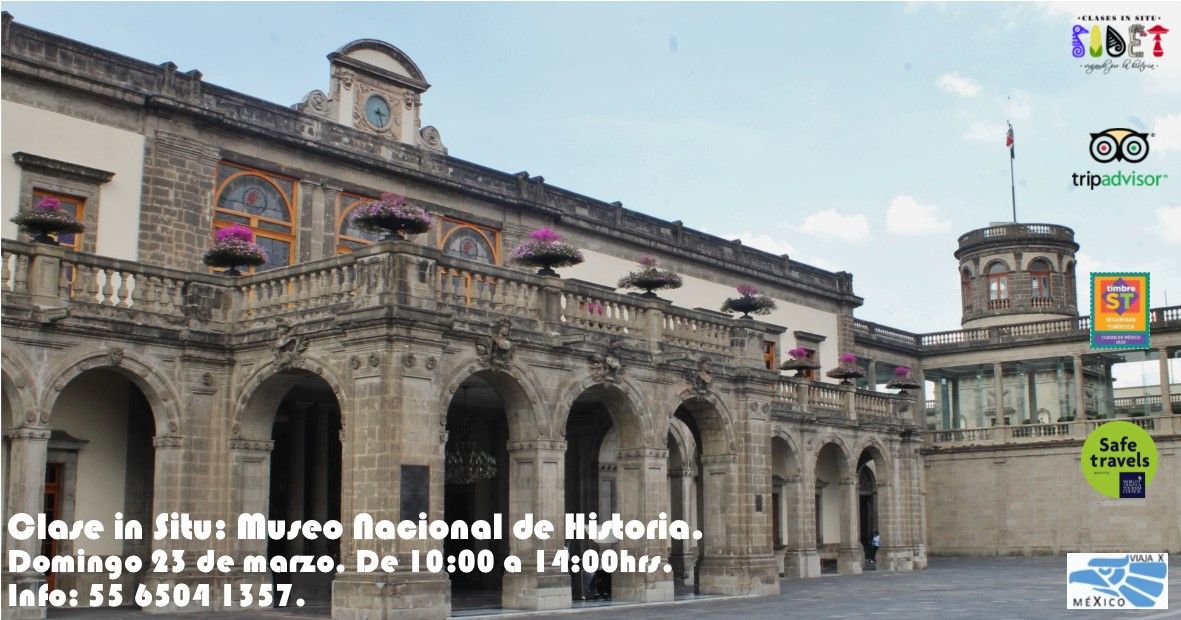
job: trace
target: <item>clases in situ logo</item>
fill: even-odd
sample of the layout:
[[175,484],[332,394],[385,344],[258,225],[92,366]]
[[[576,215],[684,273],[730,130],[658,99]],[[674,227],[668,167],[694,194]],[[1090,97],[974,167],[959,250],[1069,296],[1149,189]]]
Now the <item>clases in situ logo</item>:
[[1168,553],[1067,553],[1067,609],[1168,609]]
[[[1096,163],[1103,164],[1122,162],[1129,164],[1138,164],[1145,161],[1150,151],[1150,139],[1156,135],[1125,128],[1110,128],[1102,131],[1090,133],[1089,154]],[[1124,187],[1155,188],[1168,178],[1168,174],[1152,172],[1144,172],[1134,169],[1127,169],[1110,172],[1103,170],[1096,172],[1088,171],[1072,174],[1072,182],[1075,187],[1086,187],[1092,190],[1099,188],[1120,188]]]
[[1107,74],[1114,70],[1130,70],[1143,71],[1156,69],[1165,55],[1165,36],[1170,32],[1157,15],[1079,15],[1071,33],[1071,56],[1077,59],[1088,59],[1081,65],[1086,74]]

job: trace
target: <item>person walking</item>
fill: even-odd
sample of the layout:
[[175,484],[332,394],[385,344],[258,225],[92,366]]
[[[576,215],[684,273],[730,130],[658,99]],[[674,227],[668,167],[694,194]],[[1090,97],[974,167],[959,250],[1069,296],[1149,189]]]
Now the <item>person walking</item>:
[[880,546],[880,536],[878,531],[874,529],[872,536],[869,549],[870,553],[869,562],[876,565],[876,556],[878,549]]

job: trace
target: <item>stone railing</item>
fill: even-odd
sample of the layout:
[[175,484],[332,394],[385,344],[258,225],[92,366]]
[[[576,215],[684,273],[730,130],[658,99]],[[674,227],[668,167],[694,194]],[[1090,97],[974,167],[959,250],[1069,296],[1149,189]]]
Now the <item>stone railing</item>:
[[[995,445],[1029,443],[1060,440],[1081,441],[1095,428],[1112,420],[1106,419],[1097,420],[1090,419],[1076,421],[1042,424],[952,429],[925,431],[925,442],[929,447],[942,448],[983,445]],[[1117,418],[1140,426],[1154,436],[1181,437],[1181,415],[1165,415],[1145,417]]]
[[195,323],[190,327],[217,332],[251,329],[252,324],[298,323],[335,318],[348,311],[392,306],[489,319],[504,317],[552,325],[551,332],[559,328],[600,333],[646,343],[650,351],[670,347],[729,355],[737,327],[775,335],[783,328],[755,321],[739,321],[720,314],[674,306],[668,301],[625,294],[588,282],[543,277],[503,267],[479,264],[447,256],[436,250],[404,242],[373,245],[350,254],[237,277],[166,269],[82,253],[58,247],[4,239],[0,287],[7,300],[27,297],[41,313],[109,316],[119,312],[134,323],[152,323],[151,317],[133,318],[134,314],[163,315],[162,324]]
[[[1039,338],[1070,338],[1085,339],[1089,337],[1090,316],[1077,317],[985,327],[916,334],[861,320],[854,320],[854,335],[859,341],[909,352],[935,353],[958,349],[968,346],[1010,343],[1017,339],[1028,340]],[[1151,329],[1181,328],[1181,306],[1169,306],[1151,309],[1149,317]]]
[[206,288],[224,284],[229,280],[223,276],[200,274],[150,266],[134,262],[79,253],[57,247],[4,240],[0,268],[0,288],[4,293],[29,297],[33,304],[51,311],[73,306],[96,315],[111,316],[133,313],[145,313],[162,316],[174,323],[197,312],[213,326],[226,321],[226,304],[216,304],[200,295]]
[[793,409],[832,413],[855,419],[862,417],[874,417],[891,418],[909,421],[910,414],[904,412],[905,407],[914,403],[910,396],[890,394],[858,389],[851,386],[829,384],[791,377],[781,377],[776,390],[776,401]]
[[963,248],[985,242],[1000,240],[1009,241],[1017,241],[1023,239],[1055,239],[1072,243],[1074,239],[1074,231],[1068,227],[1051,224],[1021,224],[1015,223],[995,226],[974,230],[960,236],[958,240],[959,248]]

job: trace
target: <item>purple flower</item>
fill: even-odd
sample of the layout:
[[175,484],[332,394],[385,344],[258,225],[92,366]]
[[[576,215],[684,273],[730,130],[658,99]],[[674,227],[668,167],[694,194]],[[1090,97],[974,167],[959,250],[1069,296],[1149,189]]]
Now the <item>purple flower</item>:
[[759,289],[753,285],[747,284],[741,284],[736,287],[737,292],[741,295],[749,297],[755,296],[759,293]]
[[651,256],[642,256],[638,262],[642,266],[648,268],[655,268],[658,263],[657,259]]
[[379,201],[388,203],[392,206],[405,204],[407,201],[405,197],[399,194],[392,192],[383,192]]
[[44,197],[36,204],[35,208],[39,210],[46,211],[56,210],[60,208],[60,201],[54,197]]
[[215,233],[215,241],[219,243],[229,240],[237,240],[249,243],[254,241],[254,234],[252,230],[240,225],[233,225],[228,227],[219,229]]
[[561,240],[561,235],[549,228],[543,228],[534,231],[529,234],[529,238],[533,240],[545,243],[554,243]]
[[809,350],[803,347],[796,347],[788,351],[788,355],[794,359],[803,359],[807,358],[809,354]]
[[910,375],[911,369],[905,366],[899,366],[894,369],[894,375],[897,377],[906,377]]
[[858,360],[857,356],[851,353],[843,353],[838,356],[838,361],[842,364],[848,365],[855,364]]

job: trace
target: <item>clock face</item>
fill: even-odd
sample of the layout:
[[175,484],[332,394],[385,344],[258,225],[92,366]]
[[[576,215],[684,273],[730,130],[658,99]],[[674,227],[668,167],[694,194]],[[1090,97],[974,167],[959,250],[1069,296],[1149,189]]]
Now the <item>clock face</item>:
[[365,107],[365,112],[367,121],[376,128],[383,129],[390,123],[390,108],[388,104],[384,99],[377,95],[371,95],[366,102]]

